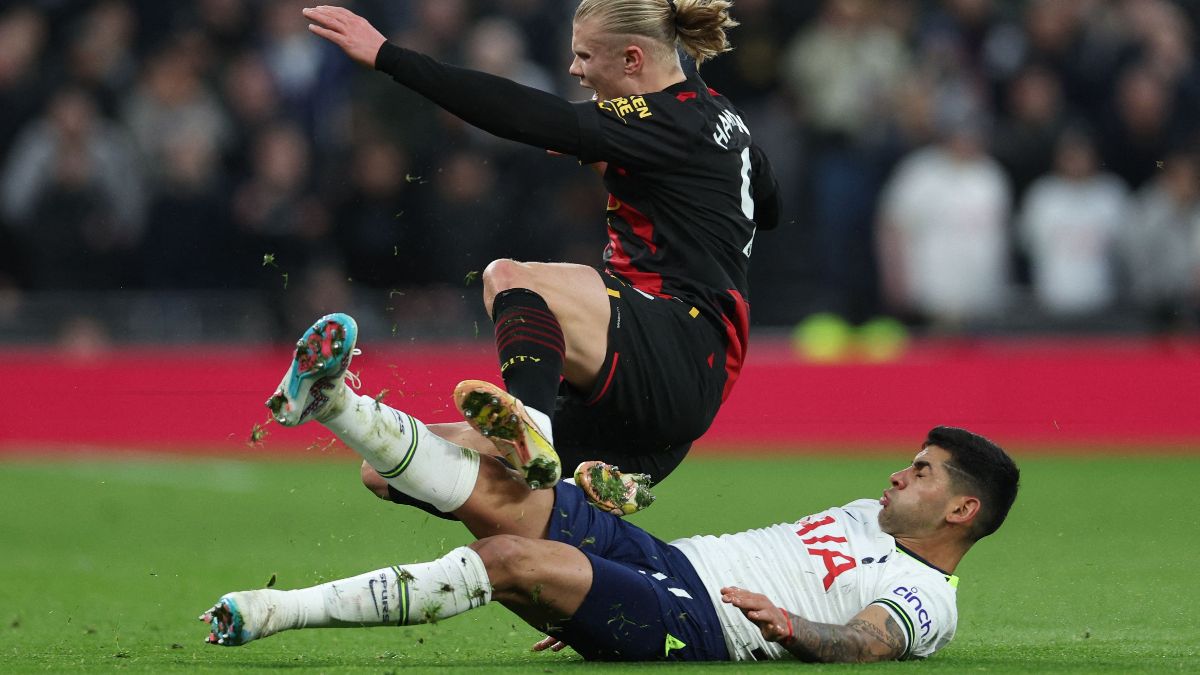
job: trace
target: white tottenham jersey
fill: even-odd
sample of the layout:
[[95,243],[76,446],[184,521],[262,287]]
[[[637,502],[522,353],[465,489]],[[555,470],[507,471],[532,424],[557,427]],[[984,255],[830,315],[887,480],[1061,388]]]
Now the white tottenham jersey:
[[759,629],[736,608],[721,601],[720,588],[734,586],[765,595],[780,607],[806,619],[819,623],[844,624],[873,602],[887,609],[908,637],[903,658],[930,656],[953,638],[957,621],[956,596],[957,577],[949,576],[898,548],[894,538],[882,531],[877,520],[881,507],[877,500],[864,499],[806,517],[796,522],[718,536],[699,536],[672,542],[690,560],[707,589],[720,619],[731,659],[740,660],[792,658],[784,647],[764,639]]

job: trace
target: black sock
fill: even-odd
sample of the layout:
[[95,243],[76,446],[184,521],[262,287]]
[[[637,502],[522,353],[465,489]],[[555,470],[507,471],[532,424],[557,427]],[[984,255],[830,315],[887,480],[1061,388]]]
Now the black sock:
[[493,304],[493,317],[497,349],[502,374],[507,391],[527,405],[549,416],[553,414],[563,367],[565,342],[560,324],[542,297],[529,289],[518,288],[506,290],[496,295]]

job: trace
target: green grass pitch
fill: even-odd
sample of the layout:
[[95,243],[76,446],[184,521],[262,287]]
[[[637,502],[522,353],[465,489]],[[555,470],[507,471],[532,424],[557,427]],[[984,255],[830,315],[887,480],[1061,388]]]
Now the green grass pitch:
[[[263,586],[275,574],[278,588],[294,588],[400,563],[426,560],[469,540],[462,527],[376,500],[358,485],[356,461],[346,456],[311,462],[257,461],[249,451],[244,460],[9,461],[0,463],[0,494],[5,507],[0,534],[0,672],[128,670],[139,672],[201,671],[316,672],[474,671],[527,672],[727,669],[739,672],[774,672],[797,664],[760,664],[620,666],[584,663],[572,653],[532,654],[528,648],[540,636],[497,604],[429,627],[296,631],[234,649],[206,646],[197,616],[223,592]],[[979,544],[959,568],[959,637],[928,662],[870,665],[871,672],[1200,672],[1200,456],[1139,456],[1132,448],[1127,456],[1059,458],[1016,454],[1023,471],[1023,490],[1005,528]],[[899,452],[883,457],[691,458],[659,491],[660,501],[635,521],[665,539],[702,532],[723,532],[794,519],[812,511],[881,493],[889,473],[910,458]],[[850,666],[803,666],[815,671],[848,670]]]

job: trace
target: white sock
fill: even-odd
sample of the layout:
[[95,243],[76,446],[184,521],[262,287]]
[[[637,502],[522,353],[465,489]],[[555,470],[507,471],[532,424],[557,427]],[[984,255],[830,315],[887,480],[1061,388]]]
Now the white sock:
[[259,638],[285,630],[308,628],[396,625],[401,626],[436,622],[484,605],[491,600],[492,589],[485,566],[478,554],[468,547],[460,547],[434,561],[386,568],[349,578],[291,591],[261,590],[234,594],[240,606],[253,611],[253,615],[244,614],[247,621],[263,624],[251,626]]
[[344,384],[331,395],[331,402],[317,419],[348,446],[359,454],[394,488],[412,497],[429,503],[439,510],[449,513],[461,506],[472,493],[479,471],[479,454],[454,444],[430,432],[423,423],[368,396],[357,395]]
[[530,406],[524,406],[527,413],[541,431],[549,443],[553,446],[553,437],[552,422],[550,417],[544,413]]

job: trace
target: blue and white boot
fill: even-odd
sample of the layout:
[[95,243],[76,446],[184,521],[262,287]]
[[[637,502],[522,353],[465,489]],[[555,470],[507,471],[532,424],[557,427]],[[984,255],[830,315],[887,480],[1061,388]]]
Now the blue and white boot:
[[252,641],[280,632],[284,627],[271,626],[272,618],[280,614],[278,601],[282,591],[260,590],[229,593],[221,597],[215,605],[199,617],[201,621],[210,625],[210,634],[205,638],[206,643],[223,646],[240,646]]
[[360,353],[355,347],[358,332],[356,322],[347,314],[335,313],[323,317],[307,329],[296,345],[295,355],[280,385],[266,403],[275,421],[285,426],[296,426],[321,416],[329,406],[330,401],[342,392],[335,390],[348,378],[356,385],[357,379],[348,369],[352,357]]

